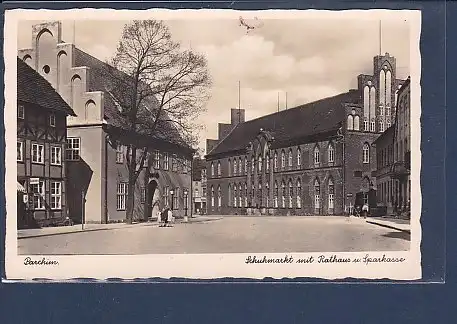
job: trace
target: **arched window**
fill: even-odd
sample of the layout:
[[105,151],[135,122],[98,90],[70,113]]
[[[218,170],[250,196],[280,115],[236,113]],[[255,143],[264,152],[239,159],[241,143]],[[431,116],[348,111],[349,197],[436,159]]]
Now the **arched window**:
[[262,191],[262,183],[263,182],[259,181],[258,186],[258,191],[259,203],[259,207],[262,207],[263,200]]
[[240,156],[238,166],[238,174],[241,175],[242,173],[242,159]]
[[292,208],[293,200],[293,186],[291,178],[289,181],[289,193],[288,198],[289,208]]
[[222,187],[218,186],[218,207],[221,207],[221,201],[222,197],[221,188]]
[[237,162],[236,157],[233,161],[233,174],[236,175],[237,171]]
[[211,176],[214,177],[215,175],[214,164],[215,163],[211,162]]
[[265,164],[266,168],[266,172],[269,172],[270,164],[269,158],[269,154],[267,154],[266,157]]
[[232,172],[231,165],[232,167],[231,161],[232,160],[228,159],[228,174],[230,177]]
[[211,188],[211,207],[214,207],[215,205],[215,201],[214,197],[215,197],[214,187],[212,185]]
[[222,163],[218,162],[217,167],[217,174],[219,178],[221,175],[221,164]]
[[231,206],[232,201],[231,196],[232,198],[232,187],[230,183],[228,186],[228,206]]
[[357,114],[355,117],[354,115],[354,130],[358,130],[356,131],[360,130],[360,118]]
[[329,212],[333,213],[334,205],[334,184],[332,178],[330,178],[328,182],[328,204]]
[[262,156],[259,156],[258,161],[258,172],[261,173],[262,171],[262,165],[263,163]]
[[347,129],[349,130],[353,130],[354,128],[354,124],[353,117],[352,115],[348,115],[347,120]]
[[376,119],[372,118],[370,124],[370,130],[371,132],[375,132],[375,120]]
[[314,199],[315,213],[319,214],[320,204],[320,185],[318,179],[315,179],[314,184]]
[[242,207],[242,185],[240,182],[239,187],[239,191],[238,202],[238,206],[241,207]]
[[300,168],[301,168],[301,150],[299,146],[297,149],[297,167]]
[[390,128],[391,126],[391,122],[390,118],[387,118],[387,128]]
[[248,205],[248,190],[247,183],[245,183],[244,186],[244,206],[247,207]]
[[379,125],[380,129],[379,130],[381,133],[384,132],[384,121],[382,120],[380,120]]
[[328,162],[330,163],[334,163],[334,148],[332,143],[329,143],[328,148]]
[[316,145],[314,149],[314,165],[317,166],[320,164],[320,154],[319,147]]
[[233,207],[237,208],[235,207],[237,207],[237,186],[238,185],[234,184],[233,189]]
[[364,131],[369,131],[369,125],[368,118],[364,118]]
[[297,180],[297,187],[296,202],[297,208],[301,208],[301,181],[299,177]]
[[370,161],[370,150],[369,145],[368,143],[364,143],[363,146],[363,163],[369,163]]
[[266,206],[267,208],[270,207],[270,200],[269,202],[270,195],[269,188],[269,184],[267,181],[265,186],[266,196]]
[[285,161],[286,157],[285,159],[285,154],[284,150],[282,150],[281,155],[281,168],[284,169],[285,167]]
[[253,181],[251,184],[251,195],[250,197],[252,203],[252,199],[255,198],[255,185]]
[[278,190],[278,185],[277,181],[275,181],[274,186],[274,207],[277,208],[278,208],[278,198],[279,192],[278,193],[279,188]]
[[251,159],[251,173],[254,174],[255,168],[255,160],[253,156]]
[[247,174],[248,172],[248,160],[247,156],[245,156],[244,163],[244,173]]
[[284,180],[282,182],[281,188],[282,186],[282,208],[285,208],[286,198],[285,200],[286,196],[286,186]]
[[274,170],[277,170],[278,166],[278,155],[276,151],[275,150],[274,157]]
[[288,160],[288,166],[291,167],[292,167],[293,162],[293,158],[292,149],[289,149]]

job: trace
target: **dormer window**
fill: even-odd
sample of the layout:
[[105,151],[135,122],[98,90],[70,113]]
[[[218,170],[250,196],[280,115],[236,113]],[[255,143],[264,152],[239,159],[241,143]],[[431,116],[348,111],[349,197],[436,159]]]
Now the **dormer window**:
[[56,119],[55,114],[50,114],[49,117],[49,124],[51,127],[55,127],[56,123]]
[[17,111],[17,115],[19,119],[24,119],[25,117],[25,110],[23,105],[19,105]]

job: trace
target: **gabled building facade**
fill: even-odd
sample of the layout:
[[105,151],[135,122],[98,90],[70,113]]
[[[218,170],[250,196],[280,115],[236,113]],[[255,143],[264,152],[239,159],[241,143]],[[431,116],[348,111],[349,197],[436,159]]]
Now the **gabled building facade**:
[[[18,58],[17,63],[17,174],[18,188],[22,190],[21,199],[18,199],[18,228],[29,226],[31,222],[35,222],[42,226],[52,225],[62,221],[67,217],[68,198],[65,151],[67,136],[67,116],[75,116],[74,112],[49,83],[33,69]],[[29,220],[27,215],[34,218]]]
[[[73,44],[64,42],[61,38],[61,22],[49,22],[32,26],[32,48],[19,50],[18,56],[47,80],[77,115],[68,119],[68,134],[66,152],[68,176],[67,194],[73,198],[68,200],[68,214],[75,222],[96,223],[121,222],[125,220],[126,213],[128,178],[127,159],[125,146],[134,141],[140,141],[148,150],[146,166],[142,169],[135,186],[135,196],[134,219],[140,221],[156,217],[160,208],[173,207],[175,217],[184,217],[186,206],[190,207],[191,173],[191,160],[194,152],[172,128],[154,134],[134,133],[128,131],[125,118],[121,113],[110,87],[105,71],[113,68],[78,48]],[[139,149],[138,156],[143,152]]]
[[[355,204],[367,203],[376,213],[376,179],[373,174],[376,169],[376,154],[371,145],[384,130],[383,125],[387,124],[386,114],[390,116],[391,103],[395,100],[395,89],[401,81],[395,79],[395,59],[386,53],[386,56],[375,56],[374,61],[374,72],[373,76],[363,75],[358,76],[359,88],[339,95],[296,107],[248,121],[243,118],[234,118],[236,110],[232,110],[232,118],[230,127],[219,124],[219,138],[207,141],[207,168],[208,180],[207,189],[208,214],[328,215],[352,213]],[[236,116],[244,116],[244,110],[240,109]]]

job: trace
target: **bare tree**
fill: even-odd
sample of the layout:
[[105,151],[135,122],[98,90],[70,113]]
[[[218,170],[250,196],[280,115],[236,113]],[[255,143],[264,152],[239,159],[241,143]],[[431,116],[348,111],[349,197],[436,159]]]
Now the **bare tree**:
[[134,208],[134,187],[140,173],[146,164],[150,164],[151,160],[147,138],[163,139],[173,144],[191,146],[197,144],[197,130],[200,128],[195,119],[204,111],[211,83],[205,57],[188,50],[181,50],[179,43],[173,41],[168,27],[162,21],[148,20],[130,22],[125,26],[115,54],[107,68],[106,75],[109,79],[109,94],[123,116],[123,123],[122,128],[129,136],[129,140],[126,144],[126,160],[129,172],[126,217],[127,222],[131,222]]

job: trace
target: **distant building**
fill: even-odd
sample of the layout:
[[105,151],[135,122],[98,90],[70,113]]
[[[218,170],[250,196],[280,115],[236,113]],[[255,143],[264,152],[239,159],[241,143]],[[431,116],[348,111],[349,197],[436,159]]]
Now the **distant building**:
[[392,108],[398,86],[403,81],[395,79],[395,58],[387,54],[374,57],[374,75],[358,75],[358,89],[248,121],[244,120],[244,109],[231,109],[231,124],[219,124],[219,138],[207,140],[207,167],[208,181],[207,190],[208,214],[262,214],[285,215],[332,215],[352,212],[355,204],[369,203],[374,215],[376,211],[376,178],[372,175],[376,168],[376,154],[371,145],[391,122]]
[[409,215],[410,209],[411,188],[410,181],[411,159],[411,150],[410,145],[411,141],[410,122],[411,101],[410,100],[410,78],[408,78],[398,92],[398,100],[394,124],[375,141],[378,165],[376,169],[378,201],[380,205],[387,207],[387,213],[392,214],[404,214]]
[[[50,22],[32,26],[32,48],[19,50],[18,56],[30,66],[41,74],[56,90],[77,115],[68,119],[68,133],[66,154],[68,173],[68,212],[71,218],[77,222],[94,223],[120,222],[125,220],[127,199],[128,177],[126,147],[131,141],[147,143],[149,153],[147,159],[146,167],[142,170],[135,185],[135,196],[134,219],[145,220],[157,216],[159,209],[168,206],[174,208],[174,216],[183,218],[190,203],[191,176],[190,171],[194,150],[189,147],[170,124],[164,123],[160,133],[148,134],[144,132],[131,133],[126,126],[126,119],[121,113],[105,72],[115,70],[103,62],[61,39],[61,22]],[[150,109],[155,102],[147,102]],[[139,149],[138,156],[143,152]]]
[[18,203],[18,228],[31,226],[35,222],[43,226],[52,225],[62,221],[67,217],[68,199],[65,148],[67,136],[67,127],[66,116],[76,116],[70,107],[44,78],[18,58],[17,63],[17,176],[19,196]]
[[193,159],[192,177],[193,185],[192,184],[193,192],[193,214],[206,214],[206,210],[207,206],[206,201],[206,165],[205,160],[199,157]]

